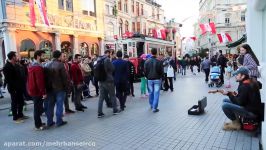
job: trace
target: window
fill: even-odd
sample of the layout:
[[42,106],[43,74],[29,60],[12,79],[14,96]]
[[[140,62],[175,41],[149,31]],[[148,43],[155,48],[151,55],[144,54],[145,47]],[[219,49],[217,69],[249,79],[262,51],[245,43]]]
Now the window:
[[141,4],[141,15],[144,15],[143,4]]
[[121,12],[122,8],[121,0],[119,0],[118,3],[118,10],[120,10]]
[[127,20],[125,23],[125,32],[129,31],[129,24]]
[[136,2],[136,12],[138,17],[140,15],[139,12],[140,14],[139,9],[139,2]]
[[72,11],[73,13],[73,0],[66,0],[66,10],[68,11]]
[[152,8],[152,18],[155,18],[155,15],[154,8]]
[[241,12],[241,21],[244,22],[245,22],[245,12]]
[[58,0],[58,5],[59,9],[63,9],[64,11],[64,0]]
[[128,12],[128,0],[125,0],[124,5],[124,10],[127,14]]
[[225,18],[225,23],[228,24],[230,23],[230,18]]
[[132,22],[132,32],[134,33],[136,31],[135,28],[135,22]]
[[109,5],[105,5],[105,12],[108,16],[110,14]]
[[[84,15],[88,15],[96,17],[95,1],[96,0],[79,0],[81,1],[80,3],[80,7]],[[71,0],[72,2],[74,1],[72,0]],[[106,11],[105,13],[107,13]]]
[[134,8],[135,10],[134,4],[135,6],[134,1],[135,0],[132,0],[131,4],[132,2],[132,6],[131,10],[132,8],[132,13],[134,13]]
[[119,35],[122,36],[123,32],[122,34],[123,30],[123,21],[124,20],[120,19],[119,24]]
[[107,32],[106,30],[107,33],[108,38],[109,37],[113,37],[114,35],[114,25],[111,23],[110,22],[107,26]]
[[137,21],[137,32],[140,33],[141,32],[140,27],[141,26],[139,21],[138,23]]

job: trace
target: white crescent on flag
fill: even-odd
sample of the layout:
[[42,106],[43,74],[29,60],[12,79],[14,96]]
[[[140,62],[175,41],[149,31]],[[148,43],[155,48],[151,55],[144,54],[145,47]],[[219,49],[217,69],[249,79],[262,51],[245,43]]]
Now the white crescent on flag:
[[45,3],[46,0],[36,0],[36,4],[38,5],[38,10],[39,8],[40,13],[43,23],[45,23],[47,26],[51,26],[50,25],[47,15]]

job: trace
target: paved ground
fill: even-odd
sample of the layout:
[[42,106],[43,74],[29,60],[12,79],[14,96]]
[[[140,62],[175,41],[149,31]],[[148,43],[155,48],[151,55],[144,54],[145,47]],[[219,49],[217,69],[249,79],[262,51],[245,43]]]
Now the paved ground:
[[[184,77],[179,77],[174,84],[175,92],[162,92],[159,106],[160,112],[155,114],[150,111],[147,99],[141,99],[139,96],[139,84],[135,84],[136,94],[136,98],[128,97],[127,106],[126,110],[117,116],[113,116],[111,109],[104,108],[105,117],[101,119],[97,119],[97,106],[98,98],[89,99],[83,103],[89,108],[84,112],[81,112],[70,115],[65,115],[64,120],[68,121],[68,125],[58,128],[53,128],[46,131],[34,131],[32,112],[32,105],[29,106],[26,114],[32,117],[24,123],[20,124],[13,123],[11,118],[7,116],[7,110],[0,111],[0,119],[1,117],[0,130],[1,135],[0,142],[0,149],[54,149],[90,149],[113,150],[135,149],[140,150],[156,149],[160,150],[164,149],[203,150],[233,149],[238,150],[242,149],[249,150],[259,150],[259,139],[250,133],[241,131],[239,132],[224,132],[221,128],[226,118],[221,109],[222,100],[225,96],[217,95],[207,95],[209,88],[203,81],[203,74],[195,76],[191,75]],[[208,97],[208,104],[205,115],[199,116],[188,116],[187,109],[198,102],[196,101],[204,96]],[[7,144],[20,144],[25,146],[13,146],[7,147]],[[33,144],[41,146],[34,146],[28,147]],[[76,144],[76,146],[72,146],[69,144]],[[12,142],[21,142],[19,143],[10,143]],[[60,143],[65,146],[59,146]],[[46,121],[45,117],[42,119]]]

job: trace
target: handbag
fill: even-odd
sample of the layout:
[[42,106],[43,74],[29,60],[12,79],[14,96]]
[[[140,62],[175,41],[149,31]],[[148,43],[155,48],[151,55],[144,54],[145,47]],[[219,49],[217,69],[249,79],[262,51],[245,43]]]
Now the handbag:
[[167,77],[174,77],[174,70],[172,66],[170,64],[167,70]]

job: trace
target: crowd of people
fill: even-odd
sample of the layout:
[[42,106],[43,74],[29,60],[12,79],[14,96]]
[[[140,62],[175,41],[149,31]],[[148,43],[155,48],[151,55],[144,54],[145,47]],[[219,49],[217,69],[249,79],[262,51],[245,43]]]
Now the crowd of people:
[[[238,129],[239,125],[235,122],[239,122],[238,118],[232,116],[251,114],[255,116],[261,116],[260,112],[254,110],[261,103],[258,85],[259,72],[258,70],[259,62],[248,44],[244,44],[239,48],[240,56],[231,60],[224,56],[221,50],[210,59],[208,56],[203,59],[199,56],[191,57],[176,58],[170,55],[157,54],[157,49],[151,49],[151,54],[142,54],[139,58],[139,65],[135,66],[129,59],[129,55],[123,55],[122,51],[118,51],[114,55],[114,51],[106,50],[103,56],[83,57],[79,54],[67,58],[66,54],[59,51],[53,51],[51,60],[45,59],[45,51],[39,50],[35,51],[34,56],[34,61],[30,62],[23,60],[19,61],[16,52],[11,51],[7,56],[8,59],[4,67],[0,72],[0,98],[3,98],[1,86],[6,86],[11,97],[11,113],[15,122],[20,124],[30,117],[23,115],[23,107],[25,104],[24,100],[33,100],[34,104],[34,118],[36,130],[43,130],[55,125],[59,127],[68,123],[63,118],[63,113],[69,114],[76,112],[70,108],[69,103],[70,98],[74,105],[76,111],[84,112],[87,107],[83,104],[82,100],[88,98],[94,97],[90,90],[91,85],[95,87],[95,96],[99,96],[97,117],[101,118],[105,116],[103,112],[103,103],[105,102],[107,107],[113,109],[113,115],[116,115],[125,110],[127,97],[130,95],[134,97],[134,82],[136,78],[140,78],[141,84],[140,83],[141,98],[145,98],[149,97],[149,105],[153,113],[159,112],[158,105],[161,90],[174,92],[173,82],[178,74],[185,76],[186,72],[189,68],[194,76],[202,71],[206,74],[205,81],[209,83],[210,77],[210,73],[213,66],[217,66],[220,70],[219,79],[219,84],[223,85],[225,81],[224,72],[226,76],[226,89],[231,87],[230,80],[237,66],[241,66],[235,75],[239,83],[238,93],[222,91],[221,94],[228,95],[230,99],[224,100],[223,109],[226,115],[232,122],[224,125],[224,129]],[[43,123],[41,117],[44,113],[47,118],[47,124]],[[2,81],[2,71],[5,77]],[[56,116],[56,121],[53,120],[55,114]],[[53,112],[56,106],[56,113]],[[244,95],[243,92],[249,95]]]

